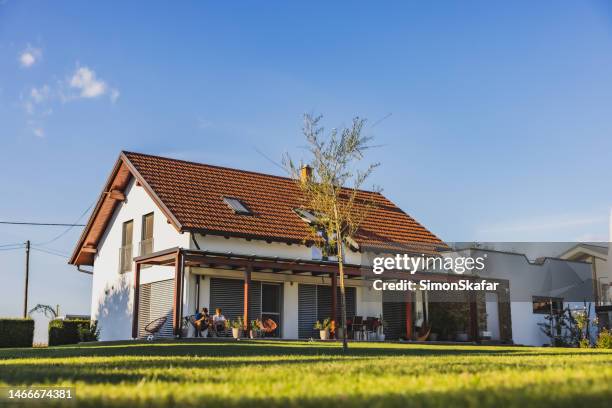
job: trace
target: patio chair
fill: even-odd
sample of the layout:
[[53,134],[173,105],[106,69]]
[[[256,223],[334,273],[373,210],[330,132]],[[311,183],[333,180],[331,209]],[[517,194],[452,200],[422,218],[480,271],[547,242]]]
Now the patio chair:
[[208,323],[206,322],[201,322],[200,324],[196,324],[197,320],[195,315],[190,315],[183,318],[184,322],[183,327],[188,327],[190,326],[194,328],[195,333],[194,337],[202,337],[202,333],[205,332],[207,333],[208,327]]
[[365,327],[365,340],[370,340],[372,336],[375,333],[374,322],[378,319],[374,317],[368,317],[366,318]]
[[360,335],[356,337],[362,338],[364,325],[362,316],[354,316],[350,325],[350,331],[352,340],[353,339],[357,339],[355,336],[355,332],[356,328],[359,334]]
[[164,316],[159,318],[158,318],[148,323],[144,328],[145,332],[147,332],[148,333],[147,338],[148,341],[151,341],[155,339],[156,333],[157,335],[166,322],[168,317]]
[[431,331],[431,327],[423,326],[420,331],[417,335],[417,341],[426,341],[429,336]]
[[264,320],[263,320],[261,325],[261,329],[265,335],[269,335],[273,333],[274,333],[278,326],[276,322],[273,319],[269,318]]

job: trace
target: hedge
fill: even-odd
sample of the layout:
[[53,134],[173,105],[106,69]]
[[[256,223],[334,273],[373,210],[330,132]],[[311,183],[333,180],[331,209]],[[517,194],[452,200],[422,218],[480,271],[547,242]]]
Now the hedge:
[[81,328],[89,330],[90,325],[90,321],[81,319],[69,320],[56,319],[49,322],[49,338],[48,342],[49,346],[52,346],[68,344],[75,344],[82,341]]
[[33,343],[34,327],[34,322],[32,319],[14,318],[0,318],[0,348],[5,347],[32,347]]

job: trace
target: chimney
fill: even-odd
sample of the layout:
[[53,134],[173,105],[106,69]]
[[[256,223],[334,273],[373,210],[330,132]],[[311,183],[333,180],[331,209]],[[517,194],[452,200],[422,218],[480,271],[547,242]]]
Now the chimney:
[[308,165],[305,165],[301,167],[300,172],[300,180],[303,182],[310,181],[312,177],[312,172],[313,168]]

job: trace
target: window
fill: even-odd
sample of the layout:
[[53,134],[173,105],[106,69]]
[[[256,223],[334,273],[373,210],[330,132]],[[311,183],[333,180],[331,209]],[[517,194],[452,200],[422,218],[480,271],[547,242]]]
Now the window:
[[140,255],[145,255],[153,253],[153,226],[154,214],[150,213],[143,216],[142,221],[142,228],[140,248]]
[[294,211],[302,220],[310,224],[315,224],[318,220],[318,219],[311,211],[300,208],[298,208],[294,209]]
[[546,314],[557,313],[563,310],[563,299],[557,298],[546,297],[538,296],[533,296],[533,314]]
[[132,258],[133,250],[132,252],[133,234],[133,220],[123,222],[122,229],[122,245],[120,249],[120,272],[128,272],[132,270]]
[[245,204],[238,199],[229,197],[224,197],[223,199],[228,206],[236,213],[238,214],[249,215],[253,213],[247,208]]

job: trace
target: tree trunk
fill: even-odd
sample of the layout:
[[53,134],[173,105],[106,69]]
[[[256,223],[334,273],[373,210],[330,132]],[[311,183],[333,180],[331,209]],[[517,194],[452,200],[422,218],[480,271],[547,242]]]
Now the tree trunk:
[[[347,334],[347,325],[346,306],[345,287],[344,282],[343,259],[342,237],[338,233],[337,248],[337,255],[338,261],[340,282],[341,314],[341,319],[342,323],[341,327],[343,328],[342,333],[343,350],[345,351],[348,349]],[[335,292],[332,296],[336,296]]]

